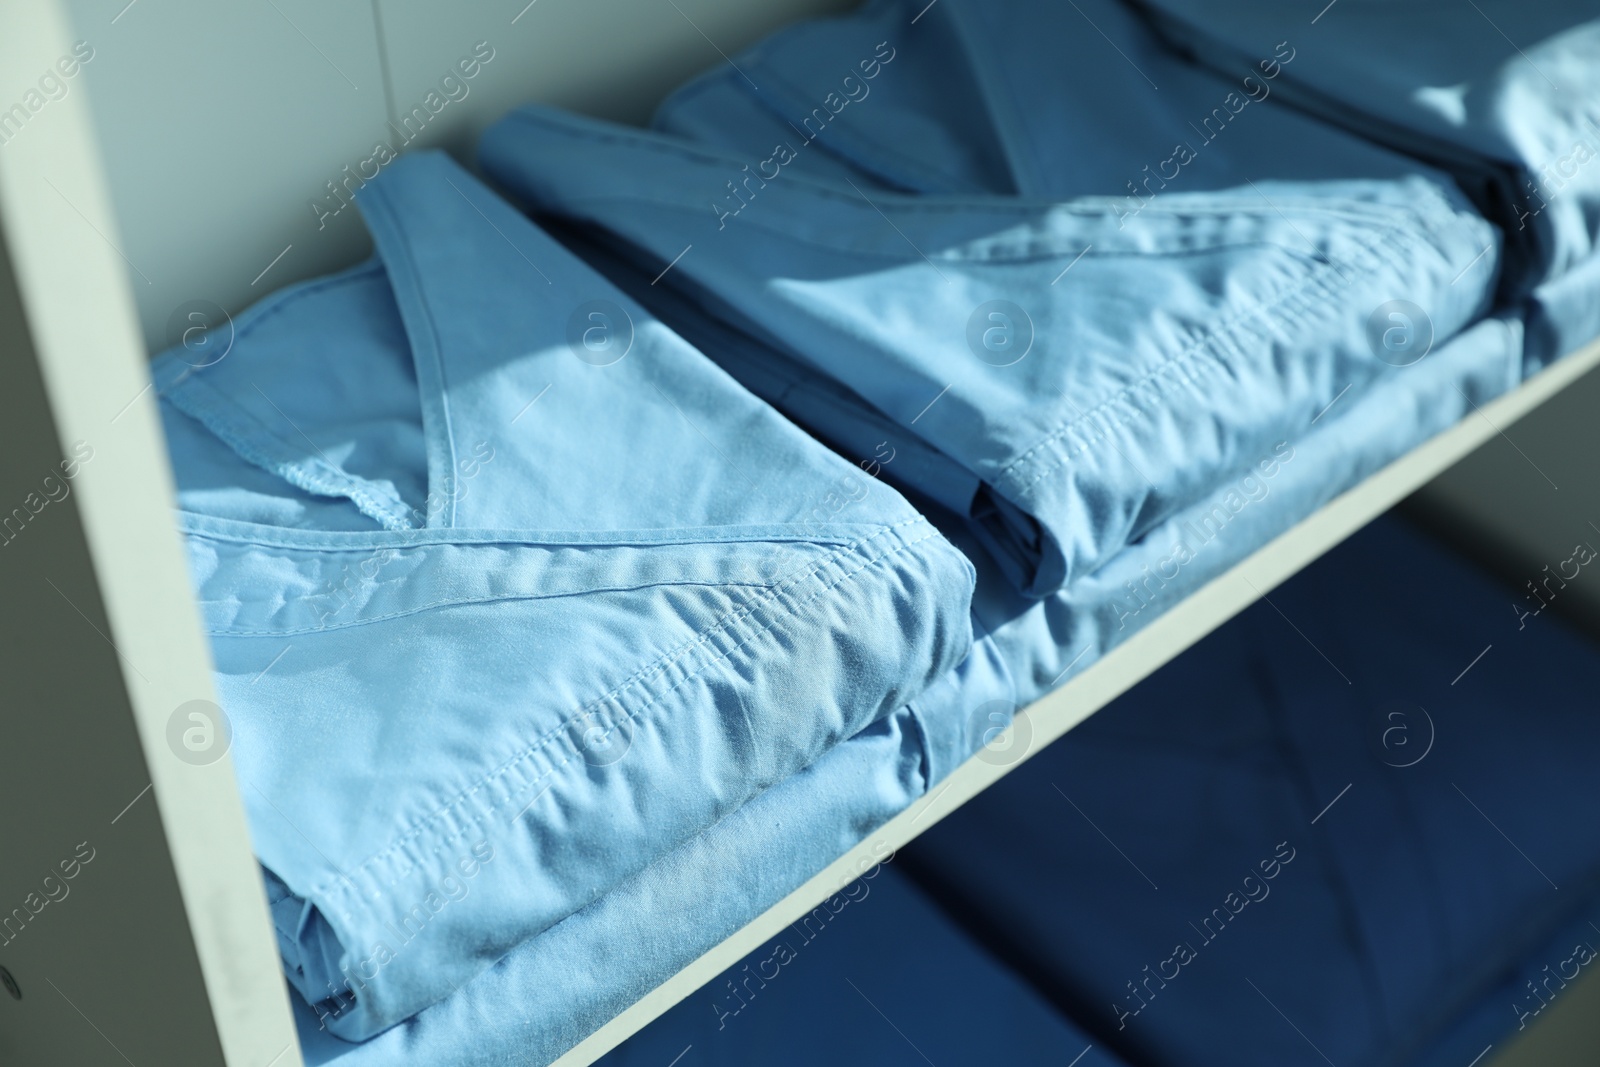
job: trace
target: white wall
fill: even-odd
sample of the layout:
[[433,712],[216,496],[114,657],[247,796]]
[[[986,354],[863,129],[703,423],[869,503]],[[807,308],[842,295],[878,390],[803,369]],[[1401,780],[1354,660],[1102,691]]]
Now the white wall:
[[[1487,444],[1438,477],[1411,499],[1413,511],[1511,584],[1505,611],[1507,634],[1539,625],[1545,597],[1551,611],[1566,616],[1600,639],[1600,559],[1574,553],[1579,545],[1600,553],[1600,482],[1594,466],[1600,453],[1600,371],[1592,371],[1522,419],[1503,427]],[[1537,594],[1527,591],[1530,581],[1542,589]]]
[[[371,156],[376,142],[403,143],[388,124],[408,112],[481,40],[494,57],[411,143],[411,147],[444,147],[464,161],[482,128],[519,103],[537,99],[612,119],[641,122],[659,99],[682,81],[798,17],[852,6],[852,0],[524,0],[236,0],[67,0],[78,34],[95,52],[67,87],[87,86],[112,188],[121,253],[129,263],[145,340],[152,353],[170,346],[169,318],[193,301],[207,301],[234,314],[275,288],[355,262],[370,248],[354,209],[319,220],[312,201],[334,204],[325,184]],[[29,88],[26,82],[0,86],[5,107]],[[50,119],[47,105],[29,123]],[[56,57],[41,57],[41,74]]]

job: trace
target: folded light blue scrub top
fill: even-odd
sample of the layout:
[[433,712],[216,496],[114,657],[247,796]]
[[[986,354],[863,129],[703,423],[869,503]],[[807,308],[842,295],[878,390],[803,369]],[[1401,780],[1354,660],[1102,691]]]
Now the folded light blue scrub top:
[[362,1039],[448,996],[484,968],[914,698],[967,654],[972,566],[889,487],[807,437],[442,155],[423,152],[394,162],[358,198],[378,251],[366,265],[286,290],[243,314],[222,358],[173,349],[154,365],[179,491],[181,519],[246,805],[290,980],[335,1035]]
[[[1498,267],[1498,236],[1444,176],[1266,100],[1248,105],[1212,145],[1198,145],[1193,174],[1134,200],[1123,186],[1166,158],[1195,100],[1246,100],[1244,88],[1180,62],[1121,7],[1089,4],[1141,33],[1137,65],[1168,84],[1156,94],[1137,70],[1093,32],[1004,34],[1006,4],[984,7],[945,0],[911,26],[915,5],[882,2],[848,18],[791,30],[736,61],[759,89],[733,89],[730,70],[666,106],[664,126],[705,130],[736,124],[709,142],[616,126],[534,106],[488,129],[479,150],[484,170],[529,208],[597,227],[715,316],[860,401],[825,418],[852,425],[824,436],[863,440],[885,422],[902,428],[934,462],[885,473],[974,521],[1011,583],[1041,598],[1099,566],[1166,516],[1194,501],[1342,395],[1357,397],[1390,370],[1483,315]],[[940,108],[963,84],[959,67],[940,67],[949,89],[928,68],[958,15],[974,44],[965,59],[985,107]],[[963,156],[963,144],[1001,144],[1008,168]],[[831,119],[784,111],[797,98]],[[1075,12],[1039,11],[1046,29]],[[1003,88],[1028,106],[1000,107]],[[963,116],[978,123],[977,139],[956,124]]]
[[[972,751],[994,742],[988,760],[1012,758],[996,736],[1014,709],[1061,684],[1252,551],[1332,498],[1509,388],[1519,379],[1521,322],[1494,317],[1476,324],[1414,365],[1386,368],[1383,381],[1355,400],[1345,397],[1192,506],[1169,517],[1103,567],[1044,601],[1027,598],[1013,590],[962,521],[928,504],[928,514],[980,567],[973,654],[905,709],[878,721],[536,937],[521,944],[459,992],[369,1041],[353,1046],[330,1036],[329,1019],[295,999],[307,1062],[359,1067],[405,1063],[440,1067],[549,1061],[805,881],[937,782]],[[647,276],[614,275],[629,295],[657,294],[656,305],[717,359],[729,359],[728,336],[714,337],[681,301],[662,301]],[[612,273],[620,264],[590,247],[582,254]],[[887,471],[909,460],[903,446],[888,459]]]

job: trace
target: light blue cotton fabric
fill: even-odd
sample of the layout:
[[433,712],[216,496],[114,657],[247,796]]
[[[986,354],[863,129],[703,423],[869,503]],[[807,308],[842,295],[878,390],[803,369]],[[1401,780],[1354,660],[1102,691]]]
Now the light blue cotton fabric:
[[[890,488],[811,440],[442,155],[420,153],[392,163],[358,200],[378,251],[371,263],[284,291],[240,317],[227,355],[191,365],[180,347],[155,362],[192,569],[240,781],[290,981],[341,1038],[364,1039],[445,998],[520,944],[542,936],[662,856],[864,730],[891,731],[895,754],[880,772],[897,805],[920,783],[930,757],[911,724],[886,718],[947,674],[968,652],[971,565]],[[883,800],[853,792],[842,818],[877,820]],[[519,1012],[560,998],[561,981],[524,996]]]
[[1432,2],[1389,3],[1345,0],[1332,8],[1321,0],[1139,0],[1174,44],[1222,71],[1245,73],[1280,39],[1292,39],[1301,53],[1281,78],[1280,91],[1297,105],[1378,142],[1434,162],[1454,175],[1490,219],[1505,230],[1507,246],[1506,294],[1514,298],[1592,258],[1600,245],[1600,7],[1591,0]]
[[979,590],[974,603],[975,630],[993,642],[1010,671],[1021,706],[1058,687],[1292,525],[1437,434],[1473,415],[1483,405],[1520,383],[1522,324],[1516,317],[1492,317],[1478,323],[1416,365],[1391,369],[1381,387],[1346,407],[1344,397],[1321,418],[1302,425],[1236,471],[1204,499],[1168,518],[1104,567],[1044,602],[1031,603],[1008,589],[954,523],[936,519],[980,566]]
[[[360,198],[379,250],[371,264],[284,294],[241,319],[236,351],[201,371],[168,356],[158,367],[185,515],[246,802],[264,865],[309,1063],[433,1065],[548,1062],[793,889],[992,739],[1016,708],[1059,685],[1287,526],[1519,380],[1522,317],[1478,319],[1499,271],[1498,237],[1436,173],[1263,100],[1231,112],[1229,78],[1172,67],[1155,106],[1130,83],[1171,57],[1118,8],[1079,4],[1117,43],[1058,21],[1004,64],[1003,12],[942,0],[912,25],[920,4],[874,3],[850,20],[807,24],[820,50],[786,52],[786,34],[737,59],[761,91],[712,74],[668,101],[653,135],[537,111],[490,134],[483,162],[521,200],[610,245],[631,301],[442,158],[403,159]],[[1371,312],[1396,298],[1424,306],[1434,343],[1423,361],[1399,368],[1373,352]],[[1228,124],[1163,188],[1153,182],[1187,101],[1229,110]],[[900,482],[982,571],[967,659],[969,566],[879,479]],[[1043,128],[997,100],[1094,93]],[[705,361],[696,348],[844,455],[828,455]],[[798,149],[775,180],[758,177],[783,137]],[[1024,305],[1025,320],[971,314],[990,299]],[[404,943],[371,977],[372,941]],[[747,608],[776,622],[717,629]],[[1553,308],[1580,304],[1583,290],[1549,290]],[[827,82],[859,97],[834,114]],[[1005,361],[1026,320],[1034,347]]]
[[[934,723],[965,720],[974,730],[954,741],[957,762],[982,743],[993,722],[977,730],[969,713],[986,701],[1008,699],[1017,707],[1040,697],[1092,663],[1172,606],[1292,524],[1436,433],[1442,432],[1521,382],[1528,330],[1521,315],[1499,314],[1481,320],[1413,365],[1385,367],[1367,395],[1354,401],[1348,392],[1245,462],[1198,501],[1156,524],[1098,569],[1041,601],[1016,592],[981,534],[949,502],[915,494],[910,498],[979,567],[974,600],[975,647],[997,657],[1002,669],[976,671],[951,688],[938,685],[916,703],[925,711],[952,695],[967,706],[927,716]],[[558,226],[554,231],[568,246],[762,396],[847,456],[875,471],[917,485],[936,466],[905,428],[878,418],[851,394],[711,317],[701,307],[663,287],[590,231]]]
[[[890,424],[914,440],[919,462],[886,475],[974,519],[985,544],[1020,591],[1041,598],[1093,569],[1332,401],[1343,389],[1360,396],[1397,358],[1382,342],[1408,335],[1440,344],[1483,313],[1497,268],[1497,236],[1444,178],[1409,161],[1292,114],[1273,126],[1273,102],[1256,105],[1259,134],[1250,152],[1207,150],[1230,187],[1207,191],[1203,179],[1137,203],[1100,184],[1119,167],[1081,161],[1054,186],[1010,176],[1025,196],[891,190],[916,181],[889,164],[920,143],[870,119],[877,95],[847,106],[814,140],[791,150],[797,170],[751,155],[734,132],[706,144],[529,107],[488,130],[479,151],[485,170],[530,209],[596,228],[717,318],[784,356],[852,405],[814,427],[825,438],[865,442]],[[1016,64],[1031,73],[1084,68],[1076,85],[1042,85],[1061,122],[1083,110],[1128,108],[1115,125],[1164,145],[1173,116],[1119,93],[1087,95],[1100,74],[1120,85],[1126,65],[1113,48],[1102,57],[1070,34]],[[1117,155],[1107,132],[1079,143],[1073,129],[1019,128],[1021,113],[987,121],[997,139],[1084,160]],[[935,153],[911,169],[953,174],[945,185],[977,185],[977,164]],[[909,38],[871,80],[874,95],[915,66]],[[756,113],[729,103],[729,80],[701,92],[713,117]],[[871,187],[829,170],[872,155],[879,184]],[[669,127],[696,128],[694,97],[662,111]],[[881,31],[876,28],[814,68],[833,71]],[[767,44],[752,59],[758,86],[780,45]],[[832,141],[850,115],[863,131],[845,150]],[[909,26],[907,5],[873,6],[872,19],[897,12]],[[921,98],[908,91],[883,103],[913,108]],[[973,59],[1020,79],[993,54]],[[783,68],[809,69],[803,49]],[[1298,180],[1320,169],[1338,180]]]

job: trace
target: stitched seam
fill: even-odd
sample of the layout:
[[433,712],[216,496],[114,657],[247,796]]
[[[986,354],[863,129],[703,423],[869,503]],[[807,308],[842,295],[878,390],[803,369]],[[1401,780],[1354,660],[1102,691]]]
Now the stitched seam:
[[[205,526],[211,521],[234,522],[239,520],[213,520],[213,516],[179,511],[180,527],[187,538],[234,545],[353,554],[384,547],[403,549],[440,546],[444,547],[510,545],[522,547],[593,548],[678,546],[692,544],[744,543],[751,541],[843,545],[853,543],[848,536],[823,537],[796,535],[789,537],[770,535],[751,537],[738,531],[808,525],[804,523],[776,523],[765,526],[702,527],[708,535],[691,541],[673,539],[557,540],[562,531],[534,531],[527,537],[517,536],[521,531],[488,529],[489,537],[475,540],[473,528],[438,528],[414,527],[396,531],[337,531],[355,535],[359,540],[323,539],[316,535],[331,532],[297,528],[259,526],[241,521],[242,525],[279,532],[271,535],[247,536],[227,531],[191,528],[180,520],[193,515]],[[386,538],[374,538],[374,534],[405,534],[404,540],[392,543]],[[710,531],[733,530],[726,536],[710,536]],[[834,528],[866,526],[870,524],[834,524]],[[283,536],[290,533],[312,535],[297,539]]]
[[[616,730],[624,724],[633,724],[682,686],[700,677],[725,660],[729,660],[754,639],[764,634],[776,624],[776,621],[748,633],[736,644],[692,673],[688,674],[613,725],[610,730]],[[939,538],[936,530],[923,537],[907,543],[882,556],[864,561],[856,569],[843,574],[831,584],[819,590],[795,607],[802,607],[859,573],[927,540]],[[458,841],[481,828],[480,820],[467,817],[453,833],[434,842],[433,855],[437,855]],[[515,765],[506,765],[481,781],[452,802],[451,808],[462,808],[473,793],[515,769]],[[575,753],[570,753],[520,788],[526,791],[573,762]],[[384,886],[392,886],[419,866],[416,857],[412,856],[411,861],[404,869],[393,871]],[[510,803],[512,795],[508,790],[504,799],[495,802],[483,813],[485,817]],[[413,832],[386,850],[385,854],[410,850],[401,847],[419,834]],[[363,879],[372,877],[369,867],[375,864],[377,856],[356,868]],[[333,878],[321,888],[333,888],[341,894],[347,887],[347,883]],[[449,812],[445,809],[435,814],[433,821],[439,821]],[[517,764],[525,763],[533,752],[528,752]],[[347,923],[350,916],[346,913],[341,916]],[[560,921],[564,915],[553,920],[551,925]],[[682,843],[682,837],[672,844]]]
[[[485,604],[521,600],[541,600],[603,592],[621,592],[670,587],[733,588],[756,590],[774,589],[791,580],[804,580],[804,576],[788,575],[769,582],[665,579],[628,586],[597,586],[546,594],[526,592],[495,594],[466,595],[456,598],[449,597],[375,616],[357,618],[331,625],[247,630],[225,628],[205,630],[208,635],[232,637],[283,636],[320,633],[417,614],[438,607],[472,604]],[[816,563],[820,566],[833,556],[874,539],[887,531],[924,521],[920,518],[907,520],[879,530],[870,537],[851,542],[798,539],[786,541],[765,539],[756,543],[775,545],[782,544],[835,548],[833,552]],[[201,606],[228,603],[257,606],[274,604],[280,597],[249,600],[200,601]],[[641,551],[648,552],[656,548],[679,548],[687,543],[669,542],[659,545],[640,546]],[[444,547],[462,547],[452,542],[444,542]],[[612,547],[580,545],[575,547]],[[707,542],[690,542],[686,544],[702,544]],[[492,546],[502,542],[486,542]],[[528,547],[544,547],[536,543]]]
[[[934,253],[933,260],[944,263],[1022,263],[1059,258],[1082,251],[1075,243],[1085,239],[1086,231],[1078,231],[1061,237],[1051,237],[1048,243],[1060,243],[1062,247],[1044,251],[1025,251],[1008,254],[992,251],[981,256]],[[1209,239],[1201,247],[1161,248],[1154,251],[1143,249],[1097,248],[1088,254],[1094,258],[1116,256],[1147,258],[1203,254],[1222,249],[1268,246],[1294,251],[1288,246],[1260,237]],[[907,259],[903,253],[889,248],[873,249],[803,235],[752,219],[740,225],[784,239],[794,244],[857,257],[903,262]],[[571,209],[586,204],[618,203],[628,205],[642,203],[687,215],[699,215],[704,210],[685,203],[618,194],[593,193],[562,196],[562,205]],[[1205,215],[1251,216],[1257,221],[1271,221],[1268,212],[1254,212],[1244,208],[1220,208]],[[1042,209],[1019,213],[1019,217],[1036,219],[1046,212]],[[1106,223],[1109,219],[1102,210],[1090,214],[1091,220]],[[1188,218],[1188,213],[1169,211],[1167,215],[1176,220]],[[970,245],[993,238],[986,236],[964,241]],[[1045,238],[1030,238],[1030,244],[1046,244]],[[1053,205],[1048,208],[1049,213],[1060,213],[1060,208]],[[1096,233],[1091,235],[1102,241],[1106,238]]]
[[[1400,216],[1418,223],[1429,234],[1438,236],[1434,214],[1416,207],[1350,199],[1319,201],[1309,204],[1282,198],[1275,205],[1287,205],[1304,215],[1324,215],[1357,222],[1369,228],[1380,221],[1391,222],[1391,235],[1421,248],[1430,247],[1424,236],[1392,223]],[[630,138],[546,122],[526,113],[514,112],[509,118],[540,130],[592,141],[639,148],[663,155],[672,155],[702,163],[726,163],[707,154],[688,151],[679,146],[660,144],[641,137]],[[1152,205],[1145,208],[1180,219],[1192,216],[1247,215],[1263,220],[1282,213],[1273,205],[1255,211],[1241,205],[1194,206],[1169,209],[1164,205]],[[563,202],[570,205],[597,202],[646,203],[687,213],[693,210],[687,204],[619,193],[563,196]],[[1068,432],[1079,420],[1070,416],[999,473],[1003,478],[1021,461]],[[1101,403],[1090,416],[1110,405],[1124,400],[1129,392],[1177,361],[1197,354],[1192,350],[1169,358],[1142,378]],[[881,258],[890,255],[812,241],[753,221],[751,226],[799,243]],[[973,206],[947,202],[943,204],[892,203],[897,210],[947,213],[968,211]],[[796,194],[838,200],[855,205],[856,201],[830,189],[798,183],[789,186]],[[1086,197],[1076,203],[1049,206],[1054,211],[1065,209],[1074,214],[1089,213],[1103,221],[1105,217],[1103,206],[1097,211]],[[978,203],[986,210],[1036,214],[1044,205]],[[1370,256],[1372,249],[1365,245],[1366,231],[1357,226],[1351,239]],[[1436,206],[1449,210],[1449,204],[1435,193],[1428,198]],[[1276,246],[1293,255],[1295,250],[1271,242],[1256,241],[1249,244]],[[1216,243],[1199,252],[1235,246]],[[1302,280],[1301,287],[1314,283],[1315,277]],[[1289,298],[1287,293],[1268,307]],[[1196,346],[1207,343],[1203,336]],[[1048,469],[1061,466],[1059,460]]]
[[[463,808],[472,795],[566,735],[572,725],[593,715],[593,711],[609,703],[623,704],[622,698],[629,690],[665,672],[724,632],[736,633],[756,611],[787,599],[784,587],[803,584],[841,556],[854,552],[904,526],[917,524],[929,526],[921,517],[883,528],[877,534],[829,553],[804,573],[784,580],[764,597],[752,598],[711,626],[653,662],[642,667],[608,693],[585,704],[579,710],[432,813],[424,817],[413,828],[354,868],[363,873],[419,836],[452,812]],[[669,690],[650,699],[624,721],[631,721],[681,684],[694,679],[731,653],[732,648],[678,681]],[[868,560],[863,567],[893,556],[940,535],[929,527],[930,533]],[[839,577],[791,607],[790,616],[817,597],[827,593],[862,568]],[[779,623],[776,617],[750,631],[735,649]],[[343,879],[329,878],[311,891],[321,896],[331,886],[339,886]],[[539,781],[567,762],[569,757],[534,780]],[[489,810],[496,810],[502,803],[494,803]]]
[[[1241,308],[1223,322],[1209,325],[1185,347],[1154,366],[1138,379],[1120,388],[1102,400],[1087,412],[1064,419],[999,472],[1000,477],[1018,481],[1021,476],[1017,469],[1039,462],[1033,456],[1061,437],[1091,422],[1102,420],[1109,408],[1126,403],[1138,414],[1144,414],[1130,399],[1131,395],[1148,387],[1159,388],[1154,382],[1163,375],[1186,369],[1186,365],[1206,355],[1221,363],[1220,356],[1213,350],[1243,324],[1268,312],[1289,304],[1306,289],[1320,284],[1320,276],[1329,272],[1325,270],[1307,275],[1296,284],[1276,294],[1265,303]],[[1059,461],[1048,465],[1044,472],[1020,484],[1031,485],[1046,473],[1060,465]],[[1068,454],[1074,456],[1085,449],[1080,448]]]
[[[386,217],[383,225],[390,232],[397,251],[402,254],[402,268],[415,298],[411,303],[421,317],[428,336],[426,357],[437,384],[437,390],[427,391],[419,373],[419,412],[423,420],[425,442],[430,436],[430,429],[440,438],[439,444],[445,453],[446,465],[442,475],[455,476],[457,452],[449,400],[442,341],[409,235],[398,222],[394,205],[389,201],[385,188],[380,187],[369,208]],[[447,499],[448,512],[440,526],[454,527],[458,500],[452,492]],[[430,399],[437,407],[441,424],[436,427],[428,425]],[[404,330],[406,317],[391,277],[391,287]],[[434,458],[430,453],[428,494],[444,487],[432,485]],[[413,361],[417,355],[417,345],[413,341],[407,346]]]
[[[1376,216],[1392,218],[1395,214],[1414,214],[1416,210],[1405,205],[1348,197],[1308,200],[1281,195],[1270,205],[1259,209],[1240,204],[1151,204],[1141,209],[1141,214],[1152,212],[1173,218],[1250,216],[1267,220],[1278,215],[1281,208],[1290,208],[1304,215],[1330,216],[1370,225]],[[1044,211],[1082,216],[1105,222],[1111,207],[1122,206],[1122,198],[1111,196],[1084,196],[1065,201],[1031,200],[993,196],[945,197],[931,203],[912,194],[885,193],[889,208],[907,214],[969,214],[975,209],[1020,216],[1036,215]],[[544,133],[677,157],[702,165],[731,165],[734,160],[691,150],[681,144],[664,144],[656,139],[667,136],[644,131],[622,135],[557,123],[519,111],[502,120],[532,126]],[[786,187],[792,194],[839,202],[861,208],[865,206],[859,197],[798,174]],[[620,193],[596,193],[584,199],[609,199],[690,209],[688,204]]]
[[[1138,380],[1117,391],[1086,414],[1066,420],[1001,471],[999,476],[1025,489],[1091,448],[1090,442],[1109,438],[1109,427],[1124,426],[1149,414],[1133,399],[1134,394],[1148,389],[1159,396],[1169,387],[1160,380],[1176,378],[1191,386],[1197,384],[1196,365],[1209,356],[1213,370],[1227,367],[1223,347],[1238,349],[1235,333],[1249,326],[1249,320],[1274,309],[1291,315],[1309,302],[1308,289],[1325,290],[1320,278],[1308,277],[1301,285],[1274,298],[1270,303],[1245,310],[1225,323],[1209,329],[1184,350],[1162,362]],[[1022,471],[1030,465],[1038,468],[1034,476],[1023,482]],[[1114,407],[1125,407],[1129,415],[1119,418],[1110,411]],[[1059,442],[1069,435],[1078,439],[1078,448]],[[1090,438],[1085,438],[1095,423],[1102,428]],[[1049,448],[1055,455],[1037,455]]]
[[[286,287],[266,298],[240,317],[246,320],[236,331],[235,342],[243,339],[301,298],[313,295],[327,289],[356,284],[367,280],[369,276],[386,273],[383,264],[375,258],[370,259],[343,272]],[[180,379],[199,374],[208,368],[187,366]],[[169,351],[161,358],[173,362],[183,362]]]
[[[309,455],[299,461],[269,459],[260,449],[249,443],[249,438],[264,435],[291,456],[302,451],[284,441],[264,423],[203,379],[204,368],[188,367],[174,375],[162,395],[201,424],[242,459],[284,479],[291,485],[315,495],[345,497],[371,518],[389,529],[410,529],[404,501],[378,493],[369,480],[345,472]],[[339,274],[281,291],[236,330],[235,346],[302,299],[327,290],[364,283],[374,276],[387,273],[383,264],[377,259]],[[194,390],[205,394],[208,400],[202,404],[185,395]],[[169,352],[168,361],[178,361]],[[330,474],[319,473],[325,466]]]
[[[1003,475],[1025,490],[1077,457],[1089,451],[1094,443],[1109,439],[1112,430],[1146,418],[1150,413],[1129,396],[1119,396],[1116,403],[1128,413],[1120,417],[1109,410],[1098,413],[1094,419],[1099,428],[1078,423],[1042,443],[1043,450],[1027,462],[1038,468],[1033,477],[1021,482],[1021,473],[1008,471]],[[1219,335],[1205,351],[1192,352],[1181,361],[1165,368],[1165,380],[1142,383],[1141,388],[1148,388],[1158,399],[1177,383],[1198,387],[1201,375],[1207,371],[1228,370],[1225,349],[1238,352],[1237,339],[1231,335]],[[1310,300],[1285,300],[1280,307],[1286,313],[1295,313]],[[1076,448],[1064,439],[1070,436],[1079,442]],[[1211,356],[1211,361],[1202,367],[1201,363],[1204,356]]]
[[[1000,471],[998,478],[1005,478],[1026,489],[1089,448],[1087,443],[1046,460],[1034,458],[1036,454],[1093,421],[1106,422],[1109,407],[1126,404],[1137,418],[1147,414],[1131,397],[1133,393],[1149,388],[1159,391],[1165,388],[1155,379],[1173,373],[1188,373],[1189,366],[1208,356],[1216,367],[1227,366],[1218,348],[1226,343],[1237,347],[1239,337],[1253,333],[1259,336],[1265,331],[1260,319],[1271,310],[1283,310],[1290,315],[1300,310],[1316,311],[1316,297],[1333,295],[1341,290],[1338,267],[1330,261],[1324,268],[1305,277],[1301,282],[1266,303],[1243,309],[1222,324],[1210,326],[1183,351],[1176,353],[1096,405],[1091,411],[1065,419]],[[1353,257],[1351,268],[1367,269],[1376,261],[1374,250],[1362,237],[1356,240],[1363,257]],[[1019,468],[1038,463],[1041,469],[1031,478],[1023,482]],[[1113,425],[1127,425],[1126,420],[1113,420]],[[1416,246],[1424,243],[1405,234]],[[1107,436],[1104,431],[1096,439]]]
[[[665,690],[649,697],[646,702],[611,725],[608,734],[624,726],[637,723],[650,711],[683,686],[699,678],[724,661],[730,661],[748,645],[774,628],[779,620],[775,620],[748,631],[733,645],[692,672],[684,675]],[[843,584],[856,575],[920,544],[941,537],[935,529],[923,537],[904,543],[880,556],[864,560],[854,569],[846,572],[792,607],[798,610]],[[478,820],[468,819],[454,833],[435,842],[434,854],[479,828]],[[493,780],[511,772],[516,766],[508,764],[481,781],[452,803],[452,807],[463,806],[470,795]],[[526,791],[573,761],[575,752],[570,754],[521,788]],[[415,859],[403,870],[393,872],[388,886],[417,867]],[[507,804],[512,797],[508,791],[506,798],[491,805],[485,815],[490,814]],[[365,875],[373,860],[369,860],[356,869]],[[337,889],[344,888],[343,880],[333,879],[330,884]],[[523,764],[534,754],[530,751],[516,763]],[[402,845],[416,834],[408,834],[406,839],[394,844]],[[799,614],[797,610],[790,613],[790,619]],[[446,812],[441,811],[436,815],[441,819]],[[393,847],[389,851],[404,851]],[[570,737],[564,733],[559,737]]]
[[[372,868],[396,854],[409,851],[408,844],[452,814],[462,812],[473,795],[512,772],[555,741],[571,738],[564,728],[587,715],[575,717],[487,775],[384,849],[357,866],[354,871],[365,878],[373,877]],[[746,631],[738,642],[679,679],[664,691],[650,696],[637,708],[612,724],[611,729],[635,723],[682,686],[700,677],[779,624],[780,619],[774,619]],[[865,560],[853,570],[845,572],[792,607],[786,618],[793,619],[802,608],[866,569],[892,558],[925,541],[937,539],[940,535],[935,529],[924,536],[902,544],[880,556]],[[466,816],[456,832],[435,841],[434,854],[481,826],[481,819]],[[575,751],[570,753],[519,788],[525,791],[554,774],[573,761]],[[330,878],[312,891],[320,895],[332,887],[339,898],[347,884],[343,879]],[[419,865],[414,858],[405,868],[392,872],[385,884],[390,886]],[[486,817],[510,802],[514,793],[508,789],[503,799],[491,803],[482,815]],[[593,708],[610,700],[609,696],[587,705]],[[692,644],[706,643],[698,637]]]
[[[773,585],[753,582],[664,580],[627,586],[608,585],[551,593],[517,593],[470,595],[433,601],[410,608],[336,624],[285,629],[207,629],[208,636],[233,637],[288,636],[321,633],[404,617],[439,608],[472,605],[483,605],[519,601],[550,600],[601,593],[635,592],[659,588],[726,588],[746,590],[772,589]],[[254,605],[270,605],[274,600],[229,602]]]
[[[392,531],[412,528],[402,512],[395,511],[395,506],[406,507],[396,496],[392,500],[376,492],[371,481],[353,476],[311,455],[299,460],[276,459],[252,440],[263,438],[289,455],[302,454],[234,401],[197,377],[163,395],[184,413],[197,421],[239,458],[281,478],[284,482],[313,495],[349,499],[367,517]],[[195,393],[204,394],[205,400],[197,399]]]

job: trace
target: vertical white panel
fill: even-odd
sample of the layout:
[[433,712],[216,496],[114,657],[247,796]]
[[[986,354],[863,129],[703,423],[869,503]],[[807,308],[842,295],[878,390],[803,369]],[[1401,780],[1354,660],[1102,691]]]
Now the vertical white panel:
[[1600,563],[1587,563],[1600,548],[1600,482],[1595,473],[1595,457],[1600,454],[1600,372],[1591,372],[1543,406],[1514,424],[1498,423],[1486,444],[1423,488],[1411,501],[1420,516],[1511,584],[1504,620],[1508,636],[1539,624],[1547,606],[1600,636]]
[[[182,737],[201,710],[218,723],[207,653],[172,512],[174,495],[130,292],[129,244],[116,224],[90,120],[84,72],[60,61],[73,42],[57,0],[9,0],[0,6],[0,73],[31,72],[0,151],[0,229],[10,270],[0,281],[1,380],[5,533],[0,575],[9,638],[0,648],[6,682],[0,750],[9,816],[0,827],[0,890],[34,914],[4,951],[9,967],[22,964],[29,984],[20,999],[7,999],[0,1061],[10,1064],[176,1063],[238,1067],[294,1067],[300,1060],[263,890],[223,733]],[[62,861],[82,848],[86,869],[67,875]],[[44,906],[56,873],[73,884]]]
[[365,156],[384,128],[386,109],[372,7],[366,2],[323,3],[318,0],[251,0],[243,3],[171,0],[67,0],[76,39],[87,41],[94,55],[73,81],[92,91],[96,124],[145,340],[153,353],[169,346],[168,318],[187,301],[208,300],[232,314],[285,283],[349,264],[365,254],[369,243],[352,210],[320,227],[310,206],[346,166]]
[[441,78],[481,40],[494,50],[494,59],[472,80],[468,96],[446,106],[413,144],[444,147],[464,161],[482,129],[519,104],[536,100],[619,121],[643,122],[660,99],[690,77],[719,63],[781,26],[804,17],[848,9],[854,0],[772,0],[758,4],[740,0],[533,0],[465,0],[447,5],[421,0],[376,0],[387,53],[397,117],[423,102],[429,91],[438,93]]

